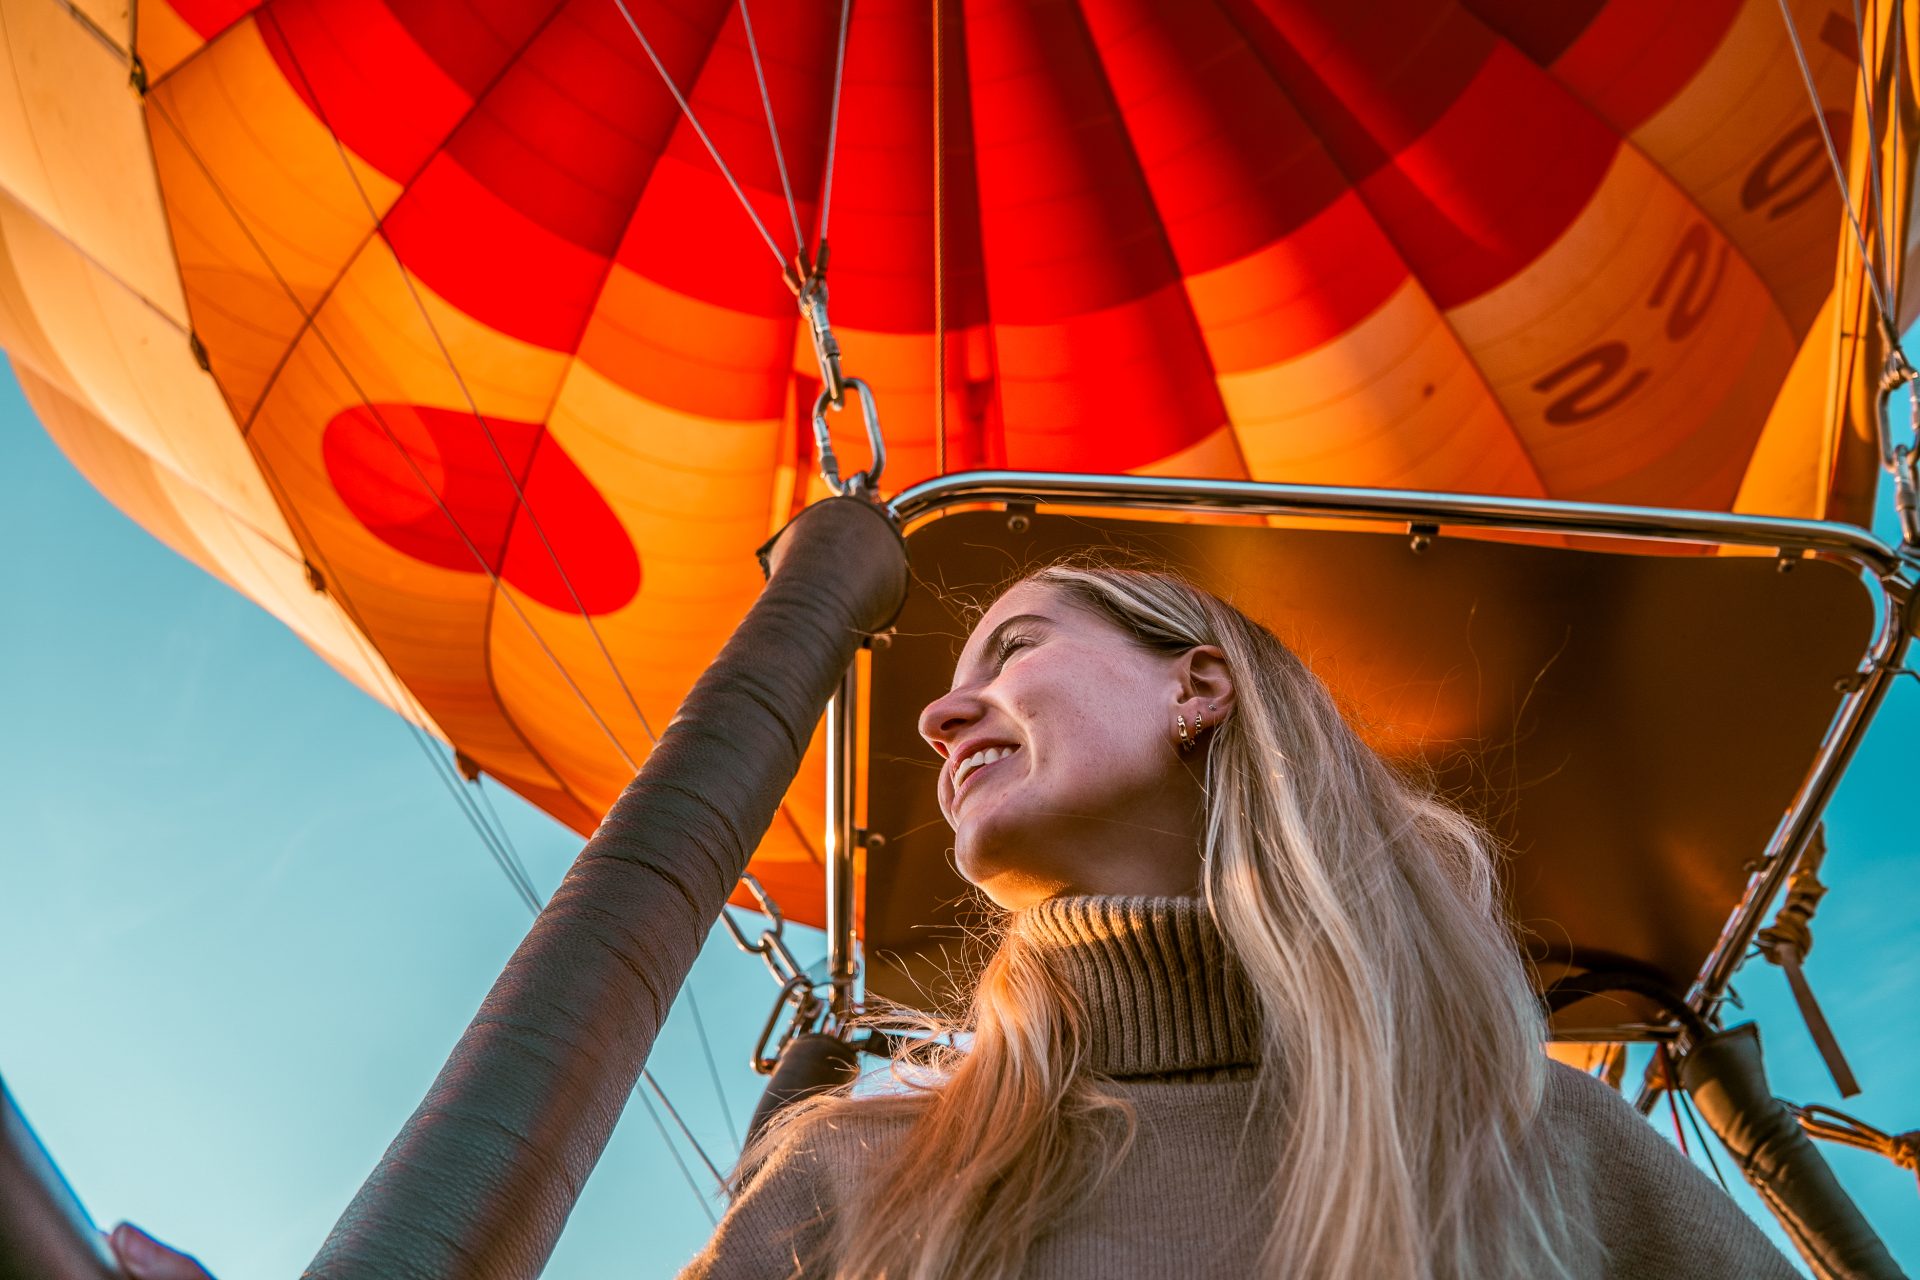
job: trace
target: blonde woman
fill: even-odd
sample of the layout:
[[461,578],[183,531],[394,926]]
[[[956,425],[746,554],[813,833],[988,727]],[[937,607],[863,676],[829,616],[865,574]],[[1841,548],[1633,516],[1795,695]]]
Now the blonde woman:
[[922,712],[919,730],[943,760],[937,787],[961,872],[1007,913],[1004,939],[982,973],[961,1043],[903,1089],[795,1106],[742,1161],[740,1192],[714,1238],[684,1275],[721,1280],[797,1275],[872,1280],[1254,1276],[1395,1280],[1435,1277],[1673,1277],[1769,1280],[1797,1275],[1748,1218],[1606,1087],[1543,1056],[1543,1018],[1502,917],[1487,837],[1458,813],[1412,787],[1354,735],[1317,679],[1268,632],[1225,603],[1169,576],[1059,565],[1027,577],[993,603],[965,643],[950,692]]

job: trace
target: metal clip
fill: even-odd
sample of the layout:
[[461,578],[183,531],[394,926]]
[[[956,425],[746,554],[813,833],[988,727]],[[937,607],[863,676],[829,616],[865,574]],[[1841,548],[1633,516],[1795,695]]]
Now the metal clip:
[[875,399],[869,386],[861,379],[848,377],[843,382],[859,396],[873,462],[868,469],[842,481],[825,414],[830,405],[838,409],[826,389],[822,390],[813,407],[814,436],[822,476],[831,492],[838,496],[861,496],[871,498],[877,495],[886,460],[886,452]]
[[843,408],[846,382],[841,366],[841,352],[827,312],[828,292],[825,276],[829,259],[828,245],[822,240],[816,256],[810,259],[803,245],[794,259],[783,271],[783,279],[795,297],[808,327],[823,386],[834,408]]
[[801,293],[800,306],[808,325],[816,359],[820,370],[824,397],[837,409],[843,407],[847,381],[841,369],[841,352],[827,313],[827,290],[823,280]]
[[[1879,414],[1879,441],[1882,467],[1893,477],[1895,507],[1902,538],[1902,551],[1910,555],[1920,551],[1920,395],[1913,394],[1920,375],[1897,344],[1889,352],[1880,385]],[[1909,388],[1909,443],[1896,443],[1890,412],[1892,395],[1903,385]]]

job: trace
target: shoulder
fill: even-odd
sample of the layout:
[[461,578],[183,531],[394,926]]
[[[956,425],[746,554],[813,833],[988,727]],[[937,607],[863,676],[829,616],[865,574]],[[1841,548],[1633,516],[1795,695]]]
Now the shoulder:
[[858,1194],[869,1171],[899,1145],[911,1125],[911,1111],[896,1100],[842,1098],[806,1110],[782,1127],[764,1158],[740,1176],[736,1193],[708,1245],[681,1274],[681,1280],[731,1280],[736,1277],[764,1280],[813,1274],[821,1265],[835,1207]]
[[1561,1063],[1550,1062],[1538,1125],[1558,1197],[1581,1221],[1605,1255],[1605,1275],[1613,1277],[1665,1276],[1738,1277],[1744,1280],[1792,1280],[1799,1275],[1744,1211],[1709,1177],[1663,1137],[1626,1100],[1605,1083]]

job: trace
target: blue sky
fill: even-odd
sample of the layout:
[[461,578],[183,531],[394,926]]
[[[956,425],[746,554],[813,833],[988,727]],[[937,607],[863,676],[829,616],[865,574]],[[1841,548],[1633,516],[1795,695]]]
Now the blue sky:
[[[522,907],[399,720],[348,686],[271,617],[165,550],[89,488],[38,428],[9,374],[0,375],[0,461],[11,486],[0,508],[0,593],[8,617],[0,656],[0,1073],[99,1222],[129,1218],[199,1254],[222,1280],[297,1274],[423,1092],[529,922]],[[1900,680],[1829,814],[1828,896],[1818,915],[1809,975],[1867,1091],[1847,1108],[1888,1130],[1920,1128],[1919,826],[1910,810],[1920,719],[1920,681]],[[686,1184],[646,1111],[630,1105],[546,1273],[552,1277],[670,1276],[706,1239],[711,1208]],[[744,1064],[774,991],[759,961],[735,951],[723,932],[710,939],[691,981],[717,1060],[717,1092],[684,995],[652,1059],[661,1081],[709,1152],[728,1160],[762,1083]],[[1774,1090],[1792,1100],[1838,1102],[1776,970],[1755,964],[1737,987],[1765,1031]],[[1824,1149],[1907,1271],[1920,1274],[1920,1213],[1914,1177],[1871,1155]],[[502,791],[493,798],[543,898],[562,876],[579,839]],[[825,950],[817,932],[794,928],[803,962]],[[1740,1201],[1773,1226],[1736,1179]]]

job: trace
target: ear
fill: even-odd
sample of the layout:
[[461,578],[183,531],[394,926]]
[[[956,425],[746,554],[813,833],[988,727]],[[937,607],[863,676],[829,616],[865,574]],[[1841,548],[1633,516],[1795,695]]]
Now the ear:
[[1223,651],[1215,645],[1201,645],[1186,651],[1178,660],[1176,671],[1181,701],[1179,709],[1191,719],[1196,712],[1204,712],[1207,726],[1221,724],[1230,714],[1235,698],[1234,679]]

